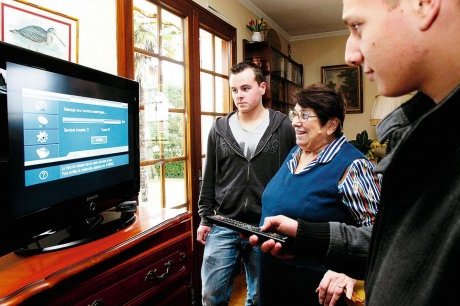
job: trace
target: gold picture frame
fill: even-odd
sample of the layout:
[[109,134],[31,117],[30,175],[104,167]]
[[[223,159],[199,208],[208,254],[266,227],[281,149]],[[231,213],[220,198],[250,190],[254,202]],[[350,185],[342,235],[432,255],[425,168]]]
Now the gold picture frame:
[[344,98],[346,106],[345,107],[346,113],[363,113],[362,90],[362,74],[361,67],[359,66],[354,67],[346,65],[334,65],[330,66],[321,66],[321,75],[322,83],[328,87],[333,88],[341,92]]
[[0,32],[2,41],[35,51],[59,58],[77,63],[78,61],[78,19],[51,10],[22,0],[0,0]]

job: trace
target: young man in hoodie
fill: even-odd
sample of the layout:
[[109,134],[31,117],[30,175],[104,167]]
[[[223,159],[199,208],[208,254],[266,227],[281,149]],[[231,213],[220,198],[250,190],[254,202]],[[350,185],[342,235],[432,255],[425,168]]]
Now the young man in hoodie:
[[202,301],[204,306],[227,304],[231,294],[233,279],[239,263],[238,259],[242,257],[248,286],[246,305],[257,305],[258,297],[257,247],[250,246],[247,238],[242,238],[238,232],[219,226],[212,226],[205,216],[218,214],[257,226],[261,215],[261,195],[266,185],[278,169],[295,143],[295,134],[289,119],[285,114],[263,107],[262,97],[267,88],[261,68],[253,63],[246,61],[232,66],[229,81],[236,110],[224,117],[217,118],[208,136],[206,162],[202,187],[198,205],[201,223],[197,231],[197,240],[205,245],[201,274],[202,282]]

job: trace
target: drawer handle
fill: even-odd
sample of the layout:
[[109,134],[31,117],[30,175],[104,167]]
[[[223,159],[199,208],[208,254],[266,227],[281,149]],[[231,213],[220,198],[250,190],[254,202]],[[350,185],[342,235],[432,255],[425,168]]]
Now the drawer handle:
[[180,262],[185,262],[187,258],[187,254],[184,252],[180,252],[179,256],[180,258]]
[[174,263],[172,260],[170,260],[164,264],[166,270],[163,274],[159,275],[158,274],[158,269],[156,269],[152,271],[150,270],[146,275],[144,279],[145,281],[154,280],[162,280],[168,276],[170,272],[170,269]]
[[98,300],[95,300],[91,303],[87,306],[100,306],[104,305],[104,303],[102,299],[96,299]]

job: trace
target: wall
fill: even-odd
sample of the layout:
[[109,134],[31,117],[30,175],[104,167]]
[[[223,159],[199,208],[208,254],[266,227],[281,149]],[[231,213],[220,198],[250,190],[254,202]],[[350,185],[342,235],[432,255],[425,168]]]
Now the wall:
[[30,0],[29,2],[40,6],[78,19],[79,23],[79,30],[78,41],[79,45],[78,54],[78,63],[93,68],[117,75],[117,61],[116,30],[116,0],[81,0],[77,1],[73,0]]
[[[339,36],[319,38],[291,42],[291,50],[292,58],[304,65],[304,85],[317,82],[321,82],[321,66],[338,65],[345,64],[344,55],[347,35]],[[363,114],[347,114],[345,118],[344,129],[345,134],[349,140],[355,139],[357,133],[363,130],[367,130],[370,138],[375,138],[375,127],[370,125],[369,120],[377,90],[374,84],[369,81],[363,74]]]
[[[258,16],[250,10],[239,1],[235,0],[226,1],[218,0],[192,0],[206,8],[237,29],[237,57],[236,61],[238,62],[242,61],[243,57],[243,45],[242,43],[243,39],[250,40],[252,33],[246,28],[246,24],[252,19],[257,19],[262,16]],[[287,43],[285,40],[285,46]]]

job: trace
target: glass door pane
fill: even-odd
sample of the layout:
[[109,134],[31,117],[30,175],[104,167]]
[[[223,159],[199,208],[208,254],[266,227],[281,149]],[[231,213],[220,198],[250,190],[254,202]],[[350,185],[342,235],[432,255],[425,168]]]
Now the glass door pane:
[[135,0],[133,14],[135,63],[135,78],[140,84],[140,138],[141,160],[141,188],[140,205],[171,208],[187,206],[186,164],[186,105],[185,96],[184,19],[159,6],[144,0]]
[[224,116],[229,113],[232,108],[232,104],[228,81],[229,75],[229,68],[231,64],[230,42],[223,39],[203,29],[200,29],[200,51],[201,75],[200,79],[201,83],[201,136],[202,158],[202,169],[204,166],[204,161],[206,153],[208,134],[215,119],[219,116]]

